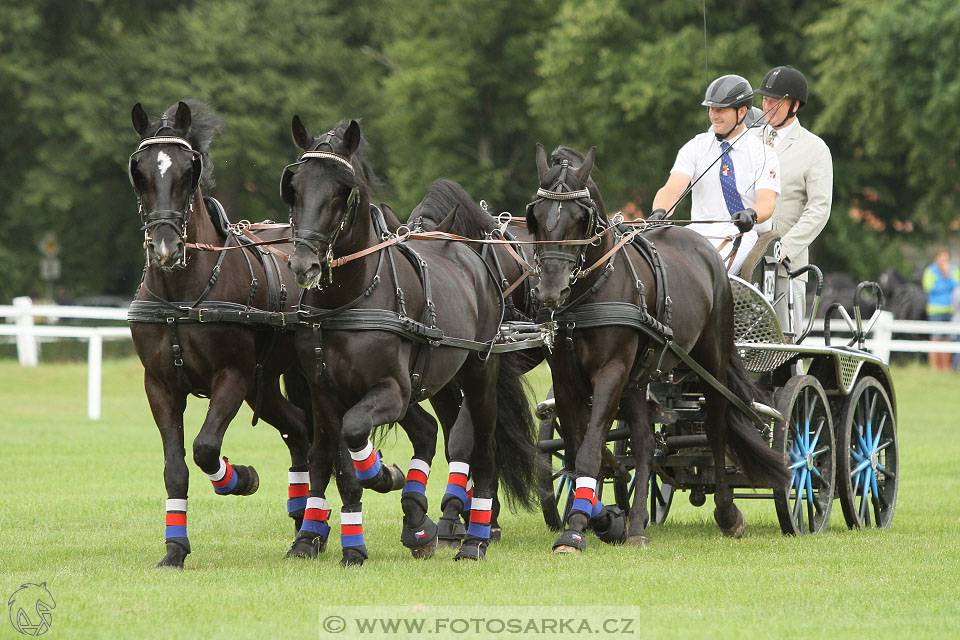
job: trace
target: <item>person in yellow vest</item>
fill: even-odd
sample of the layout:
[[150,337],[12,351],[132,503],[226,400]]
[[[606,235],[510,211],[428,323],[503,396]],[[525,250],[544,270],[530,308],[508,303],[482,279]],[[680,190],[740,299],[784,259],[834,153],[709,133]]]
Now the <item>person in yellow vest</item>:
[[[928,320],[939,322],[946,322],[951,320],[954,311],[953,298],[954,289],[960,286],[960,270],[950,263],[950,252],[945,248],[939,248],[935,255],[934,261],[924,270],[922,278],[922,286],[927,295],[927,304],[926,308]],[[951,354],[930,352],[927,357],[931,368],[939,370],[951,370]],[[950,341],[953,336],[940,334],[931,336],[932,341]]]

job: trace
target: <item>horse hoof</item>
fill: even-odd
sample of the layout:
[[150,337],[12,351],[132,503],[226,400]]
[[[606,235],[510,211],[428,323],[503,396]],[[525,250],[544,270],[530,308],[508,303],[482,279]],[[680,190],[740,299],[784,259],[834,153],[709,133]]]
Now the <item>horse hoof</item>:
[[317,558],[319,554],[325,551],[327,540],[320,536],[302,535],[298,535],[293,544],[286,554],[287,559],[292,557],[299,558],[312,559]]
[[624,544],[628,546],[632,546],[644,548],[649,546],[650,542],[648,537],[644,535],[632,535],[625,538]]
[[438,541],[434,539],[431,543],[422,547],[414,548],[409,549],[413,558],[426,560],[433,557],[438,546]]
[[395,491],[403,489],[406,483],[406,477],[404,472],[395,464],[389,464],[386,468],[388,469],[392,483],[389,491]]
[[608,544],[622,544],[625,540],[627,533],[627,520],[626,515],[618,506],[613,505],[604,507],[605,514],[607,515],[607,528],[601,529],[594,527],[594,533],[600,540]]
[[175,542],[169,541],[166,544],[167,550],[165,556],[156,566],[163,569],[177,569],[182,570],[184,567],[184,558],[189,554],[190,550]]
[[570,553],[578,553],[586,550],[587,546],[582,531],[568,529],[560,536],[553,546],[553,552],[565,554]]
[[745,520],[742,513],[737,509],[737,520],[733,525],[727,528],[721,527],[721,530],[724,536],[731,537],[738,540],[744,534],[745,528]]
[[487,544],[486,540],[473,536],[466,536],[458,552],[453,559],[454,561],[467,560],[477,561],[484,560]]
[[466,528],[458,519],[441,517],[437,523],[438,529],[438,546],[441,548],[458,549],[460,546],[466,534]]
[[490,532],[490,536],[489,541],[492,542],[496,542],[500,541],[502,534],[502,529],[499,527],[492,527]]
[[364,561],[368,558],[365,547],[345,547],[342,551],[343,555],[340,561],[340,566],[345,568],[362,566]]
[[234,469],[238,476],[238,483],[233,493],[237,495],[245,496],[252,495],[259,489],[259,477],[254,467],[245,465],[234,465]]
[[581,553],[581,550],[576,547],[567,545],[560,545],[553,548],[553,553],[558,554],[576,554]]

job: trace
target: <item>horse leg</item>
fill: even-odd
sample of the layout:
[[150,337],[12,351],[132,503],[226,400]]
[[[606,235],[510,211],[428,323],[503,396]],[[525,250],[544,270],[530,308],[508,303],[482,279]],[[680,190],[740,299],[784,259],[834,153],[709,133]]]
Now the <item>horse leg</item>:
[[[726,413],[728,401],[723,395],[705,384],[704,393],[705,430],[713,453],[715,482],[714,500],[715,504],[714,517],[724,535],[736,538],[742,537],[745,527],[745,521],[743,515],[733,502],[733,493],[727,482],[726,463],[726,448],[728,439]],[[723,384],[724,379],[719,378]]]
[[[442,515],[438,522],[438,545],[443,548],[459,548],[466,531],[465,522],[469,522],[469,504],[472,491],[472,481],[469,476],[469,459],[472,447],[464,450],[460,447],[452,454],[451,449],[451,433],[464,403],[462,391],[456,383],[450,383],[430,399],[431,403],[439,419],[446,445],[444,453],[449,464],[447,485],[441,501]],[[452,459],[451,455],[456,455],[456,460]]]
[[256,492],[259,486],[258,474],[252,466],[233,465],[224,457],[220,455],[222,440],[229,423],[235,416],[244,398],[249,391],[248,377],[230,369],[217,375],[211,387],[210,402],[204,422],[193,444],[193,454],[195,462],[210,480],[216,493],[220,495],[250,495]]
[[494,432],[497,422],[497,374],[499,367],[499,360],[491,356],[482,368],[463,385],[464,401],[458,418],[451,432],[449,447],[451,451],[451,472],[458,457],[463,460],[469,460],[475,485],[469,498],[469,525],[454,560],[483,560],[489,542],[496,473],[496,462],[494,456]]
[[[395,379],[388,379],[370,389],[360,400],[343,415],[342,430],[344,440],[348,448],[355,474],[360,486],[383,492],[385,484],[397,489],[404,487],[405,477],[402,471],[394,465],[386,466],[382,464],[380,452],[373,449],[369,436],[373,427],[398,421],[406,412],[407,406],[399,385]],[[345,499],[341,514],[341,542],[344,549],[344,556],[341,562],[344,566],[360,564],[367,558],[362,525],[362,506],[360,502],[348,503]]]
[[624,393],[621,397],[620,405],[622,414],[630,425],[632,446],[634,459],[634,489],[629,514],[629,525],[627,533],[626,544],[637,546],[645,546],[649,544],[649,540],[645,534],[645,529],[649,522],[649,514],[647,508],[647,492],[651,471],[654,446],[654,436],[649,423],[648,410],[644,385],[638,389]]
[[401,541],[403,545],[409,549],[415,558],[431,558],[437,546],[437,525],[427,516],[428,506],[425,490],[430,471],[430,465],[435,454],[437,435],[437,423],[420,405],[412,405],[400,424],[407,434],[413,446],[414,454],[411,460],[401,496],[401,504],[404,514]]
[[[308,498],[309,480],[308,451],[311,439],[304,411],[310,411],[308,391],[305,386],[305,380],[301,381],[304,389],[295,389],[296,384],[287,376],[288,390],[291,400],[295,398],[305,406],[297,406],[283,396],[280,390],[278,379],[264,380],[260,411],[262,419],[276,428],[289,450],[291,463],[288,473],[288,493],[287,508],[288,516],[294,520],[296,534],[301,527]],[[256,392],[252,391],[247,398],[248,403],[256,403]]]
[[187,500],[189,473],[185,461],[183,426],[183,414],[186,404],[185,393],[171,391],[169,387],[146,373],[145,378],[145,388],[150,408],[161,435],[164,457],[164,468],[163,472],[165,488],[167,493],[165,538],[166,542],[166,554],[156,566],[182,569],[185,557],[191,552],[186,525]]
[[586,432],[576,455],[576,465],[575,496],[567,522],[567,528],[553,546],[555,553],[573,553],[587,549],[583,533],[589,523],[601,541],[611,543],[622,543],[626,537],[625,514],[615,505],[606,507],[597,499],[596,486],[601,474],[601,448],[606,447],[606,437],[610,426],[617,413],[621,393],[627,379],[627,371],[622,362],[612,361],[594,374],[592,382],[593,403]]
[[[341,466],[340,457],[346,457],[346,467],[350,467],[349,454],[340,436],[340,408],[325,403],[323,398],[313,395],[313,412],[314,432],[309,453],[309,486],[302,524],[286,557],[315,558],[325,550],[330,531],[329,520],[331,511],[325,498],[325,492],[334,469]],[[345,503],[359,503],[361,490],[353,475],[340,473],[337,477],[341,497]],[[346,488],[340,488],[341,477],[345,480]]]

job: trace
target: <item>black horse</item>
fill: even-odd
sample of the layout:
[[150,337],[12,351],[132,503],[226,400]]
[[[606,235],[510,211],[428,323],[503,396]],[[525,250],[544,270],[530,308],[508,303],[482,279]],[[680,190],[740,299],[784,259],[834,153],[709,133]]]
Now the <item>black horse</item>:
[[[255,414],[278,429],[291,455],[288,512],[299,529],[306,505],[310,432],[304,410],[309,407],[309,395],[293,369],[296,362],[292,331],[279,331],[271,322],[294,310],[285,292],[297,290],[286,268],[279,268],[280,255],[253,248],[216,252],[196,250],[197,245],[236,246],[240,236],[226,229],[228,222],[215,201],[203,199],[199,187],[210,184],[213,166],[207,151],[221,123],[215,113],[203,103],[188,101],[171,106],[158,120],[151,121],[139,103],[133,107],[132,120],[141,140],[129,163],[130,178],[136,193],[145,235],[146,263],[143,279],[130,312],[132,339],[145,370],[145,390],[162,439],[164,454],[164,479],[167,493],[166,554],[158,566],[181,568],[190,548],[186,526],[188,471],[185,461],[183,413],[190,393],[211,399],[205,420],[193,444],[193,460],[210,479],[218,495],[250,495],[257,490],[260,481],[253,466],[231,464],[220,452],[224,433],[244,400],[254,408]],[[299,408],[284,398],[278,382],[284,374],[289,393],[302,389]],[[330,471],[332,444],[317,445],[325,456],[315,462]],[[280,230],[267,230],[264,237],[280,237]],[[241,315],[254,321],[241,323]]]
[[[371,428],[399,420],[414,402],[441,393],[464,396],[447,445],[452,469],[443,502],[466,502],[465,484],[471,472],[475,486],[470,504],[470,525],[455,559],[483,559],[487,547],[497,465],[508,494],[528,506],[534,486],[532,416],[516,370],[511,370],[510,361],[489,350],[503,316],[499,287],[481,259],[469,248],[453,243],[411,241],[370,251],[381,242],[387,227],[378,208],[370,206],[370,186],[376,181],[364,157],[365,144],[357,121],[343,121],[327,134],[313,137],[295,115],[292,126],[294,141],[305,152],[297,163],[284,170],[280,194],[290,206],[296,247],[290,266],[304,292],[301,308],[307,325],[297,331],[297,348],[303,366],[312,371],[311,388],[318,421],[338,428],[349,447],[358,478],[364,486],[377,482],[384,471],[379,455],[368,442]],[[436,525],[428,518],[423,473],[405,486],[401,501],[404,513],[401,542],[412,550],[429,549],[436,541]],[[356,258],[342,264],[334,260],[334,254]],[[359,526],[360,516],[349,516]]]
[[[596,148],[592,148],[577,169],[568,160],[549,168],[545,150],[538,144],[537,162],[540,184],[536,200],[528,206],[527,225],[538,241],[558,244],[538,245],[540,276],[535,295],[546,311],[546,320],[555,316],[560,333],[549,359],[569,471],[576,475],[576,493],[566,530],[553,546],[556,552],[574,552],[586,549],[583,532],[589,524],[603,541],[646,544],[644,532],[648,517],[644,499],[633,499],[628,530],[617,507],[604,507],[596,498],[596,484],[607,433],[618,410],[631,424],[645,426],[632,432],[637,478],[649,477],[654,439],[648,422],[645,387],[654,371],[668,372],[680,362],[679,355],[665,346],[659,347],[634,321],[672,331],[671,342],[747,403],[759,395],[733,348],[733,302],[728,278],[718,252],[696,232],[670,226],[649,230],[645,237],[657,247],[644,259],[631,241],[616,251],[618,233],[599,212],[588,185]],[[715,519],[725,535],[741,536],[745,523],[725,478],[725,448],[729,443],[747,475],[757,484],[780,487],[790,478],[783,461],[772,451],[751,422],[716,388],[704,384],[705,428],[714,456],[716,474]],[[608,309],[610,313],[582,313],[579,323],[568,320],[588,307],[593,310]],[[651,318],[645,309],[658,309],[659,318]],[[665,281],[671,284],[668,292],[662,291]],[[638,492],[646,484],[636,483]]]

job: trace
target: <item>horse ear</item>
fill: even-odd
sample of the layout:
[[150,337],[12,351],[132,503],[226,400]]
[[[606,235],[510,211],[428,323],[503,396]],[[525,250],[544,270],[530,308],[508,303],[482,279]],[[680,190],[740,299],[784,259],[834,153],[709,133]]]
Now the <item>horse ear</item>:
[[294,115],[292,120],[291,127],[293,140],[300,149],[308,150],[313,141],[313,138],[302,122],[298,115]]
[[189,133],[192,122],[192,116],[191,111],[188,105],[182,101],[179,101],[174,123],[174,124],[177,129],[183,131],[185,135]]
[[447,233],[451,232],[458,212],[461,204],[457,203],[451,210],[443,220],[437,225],[436,230]]
[[576,175],[582,182],[586,182],[589,178],[594,165],[595,155],[597,147],[593,146],[588,152],[581,167],[577,170]]
[[345,131],[343,138],[343,155],[348,156],[352,155],[359,148],[361,137],[360,124],[355,120],[351,120],[350,124]]
[[134,128],[138,134],[143,135],[149,125],[149,118],[146,113],[141,104],[138,101],[133,107],[131,115]]
[[538,142],[537,144],[536,161],[540,181],[541,182],[548,171],[547,159],[545,149],[542,144]]

